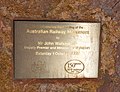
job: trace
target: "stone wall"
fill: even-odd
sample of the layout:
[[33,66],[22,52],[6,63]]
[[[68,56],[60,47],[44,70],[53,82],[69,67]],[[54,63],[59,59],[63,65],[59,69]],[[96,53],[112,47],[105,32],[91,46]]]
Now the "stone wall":
[[[0,92],[120,92],[120,0],[0,0]],[[101,21],[102,23],[101,35],[100,56],[99,78],[95,79],[31,79],[17,80],[13,79],[13,56],[12,58],[13,52],[13,36],[12,23],[13,19],[18,18],[16,17],[23,18],[35,19],[44,20],[42,19],[49,20],[65,20],[86,21]]]

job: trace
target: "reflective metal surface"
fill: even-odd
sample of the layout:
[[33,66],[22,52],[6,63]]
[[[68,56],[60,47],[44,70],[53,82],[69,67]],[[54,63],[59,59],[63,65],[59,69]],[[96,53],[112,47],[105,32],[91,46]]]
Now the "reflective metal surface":
[[98,76],[99,53],[99,47],[100,27],[100,23],[74,22],[57,22],[37,21],[21,21],[18,20],[14,21],[14,72],[14,76],[16,79],[27,78],[97,78]]

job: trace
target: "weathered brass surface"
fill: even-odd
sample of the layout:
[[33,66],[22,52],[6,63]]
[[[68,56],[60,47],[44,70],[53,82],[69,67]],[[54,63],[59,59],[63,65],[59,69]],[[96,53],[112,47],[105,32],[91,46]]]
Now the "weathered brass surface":
[[100,23],[92,22],[93,23],[85,22],[62,22],[32,21],[21,21],[17,20],[15,21],[14,22],[14,76],[16,79],[27,78],[97,78],[98,76],[99,55],[99,49],[100,27]]

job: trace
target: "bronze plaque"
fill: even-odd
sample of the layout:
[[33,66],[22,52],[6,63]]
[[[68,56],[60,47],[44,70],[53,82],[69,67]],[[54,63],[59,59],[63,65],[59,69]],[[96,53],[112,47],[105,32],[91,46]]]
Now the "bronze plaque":
[[98,76],[99,52],[100,24],[99,22],[70,22],[43,21],[21,20],[14,20],[14,75],[15,79],[30,78],[97,78]]

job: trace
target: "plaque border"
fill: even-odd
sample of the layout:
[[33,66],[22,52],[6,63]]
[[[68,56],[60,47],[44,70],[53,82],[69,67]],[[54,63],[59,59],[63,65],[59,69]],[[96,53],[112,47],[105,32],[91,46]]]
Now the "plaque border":
[[[101,64],[100,60],[101,62],[101,53],[102,41],[101,43],[102,39],[102,36],[101,38],[102,32],[102,22],[100,21],[94,20],[96,21],[85,21],[81,20],[83,21],[71,20],[54,20],[42,19],[44,20],[38,19],[24,18],[14,18],[12,21],[12,30],[13,40],[12,38],[13,44],[13,50],[12,48],[13,52],[13,56],[12,54],[13,60],[12,62],[13,64],[12,63],[13,67],[12,72],[13,70],[12,74],[13,80],[23,80],[30,79],[31,80],[32,79],[41,80],[45,81],[43,80],[59,80],[57,81],[62,80],[69,79],[67,80],[71,79],[69,80],[73,79],[71,80],[78,79],[76,80],[80,79],[85,80],[90,80],[91,79],[95,80],[98,79],[96,80],[100,79],[100,75],[99,77],[100,73],[99,71],[100,71]],[[31,21],[35,22],[33,21],[44,22],[66,22],[70,23],[68,22],[77,23],[100,23],[100,28],[99,43],[99,50],[98,65],[98,77],[96,78],[85,78],[87,77],[81,78],[15,78],[15,21]]]

